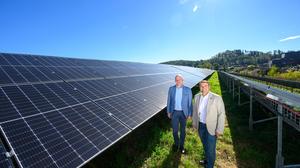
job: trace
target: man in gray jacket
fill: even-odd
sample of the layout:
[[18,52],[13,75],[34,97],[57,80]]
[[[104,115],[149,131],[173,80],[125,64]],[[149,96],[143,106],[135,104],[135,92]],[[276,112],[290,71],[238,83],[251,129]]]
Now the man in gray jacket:
[[216,157],[216,142],[218,137],[222,134],[224,130],[225,116],[225,109],[222,97],[214,93],[210,92],[210,86],[208,81],[204,80],[199,83],[200,93],[195,95],[195,102],[193,110],[193,117],[192,115],[193,123],[193,127],[197,130],[204,148],[205,154],[205,159],[200,161],[200,163],[205,165],[205,167],[209,168],[213,168]]

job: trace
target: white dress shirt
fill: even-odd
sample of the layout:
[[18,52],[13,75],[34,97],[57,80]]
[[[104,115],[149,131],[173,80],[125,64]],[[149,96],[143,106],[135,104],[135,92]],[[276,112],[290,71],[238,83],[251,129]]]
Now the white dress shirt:
[[206,123],[207,108],[209,93],[205,96],[201,95],[200,99],[199,108],[198,106],[199,112],[198,110],[199,117],[199,121],[202,123]]

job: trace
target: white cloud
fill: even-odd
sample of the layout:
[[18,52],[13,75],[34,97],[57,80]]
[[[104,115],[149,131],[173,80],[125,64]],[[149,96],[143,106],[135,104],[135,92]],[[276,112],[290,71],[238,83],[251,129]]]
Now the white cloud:
[[193,10],[194,14],[198,9],[198,5],[194,5]]
[[300,37],[300,35],[295,35],[297,36],[292,36],[282,39],[279,40],[279,42],[283,42],[291,40],[299,39]]
[[179,0],[179,2],[181,5],[185,4],[190,0]]

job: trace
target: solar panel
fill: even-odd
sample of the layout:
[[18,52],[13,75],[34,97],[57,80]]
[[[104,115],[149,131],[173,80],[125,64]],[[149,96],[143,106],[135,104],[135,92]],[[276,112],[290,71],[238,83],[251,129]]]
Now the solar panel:
[[[162,109],[166,107],[168,90],[169,84],[164,84],[156,86],[155,86],[151,88],[148,88],[140,90],[133,92],[132,91],[133,96],[137,98],[141,98],[146,100],[150,102],[154,105],[160,109]],[[155,90],[157,94],[153,94],[153,91]]]
[[7,152],[3,143],[0,141],[0,167],[3,168],[1,167],[6,168],[13,168],[14,166],[11,159],[9,158],[7,158],[6,153]]
[[[175,74],[182,73],[185,78],[186,85],[191,87],[214,71],[198,70],[182,67],[173,67],[168,65],[135,63],[115,61],[105,61],[29,55],[0,53],[0,119],[1,137],[8,145],[7,150],[0,142],[0,151],[12,151],[15,162],[21,167],[80,167],[99,154],[163,109],[166,105],[167,89],[173,84]],[[9,167],[7,156],[0,155],[0,166]]]

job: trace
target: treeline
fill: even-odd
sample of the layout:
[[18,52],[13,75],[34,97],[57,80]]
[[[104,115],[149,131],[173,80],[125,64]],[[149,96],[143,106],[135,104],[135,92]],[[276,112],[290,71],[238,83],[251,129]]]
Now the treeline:
[[249,51],[243,50],[227,50],[227,51],[219,53],[211,58],[207,60],[192,61],[184,60],[180,60],[164,62],[163,64],[183,65],[188,66],[204,68],[215,69],[228,69],[229,67],[236,66],[262,65],[266,64],[271,60],[275,58],[280,58],[281,56],[284,52],[283,52],[279,50],[275,50],[272,52]]
[[198,61],[182,60],[175,60],[173,61],[164,62],[161,64],[165,64],[178,65],[186,66],[195,67],[199,67],[200,64],[202,64],[203,60]]
[[283,54],[288,55],[295,53],[293,57],[298,59],[300,51],[296,52],[288,52],[286,53],[279,50],[275,50],[272,52],[248,51],[244,50],[227,50],[227,51],[219,53],[207,60],[192,61],[186,60],[180,60],[164,62],[164,64],[181,65],[195,67],[212,69],[219,70],[224,70],[230,72],[245,74],[255,76],[268,76],[270,77],[291,80],[300,80],[300,65],[296,66],[282,66],[276,67],[278,66],[272,64],[272,68],[269,68],[269,61],[275,59],[281,58]]

